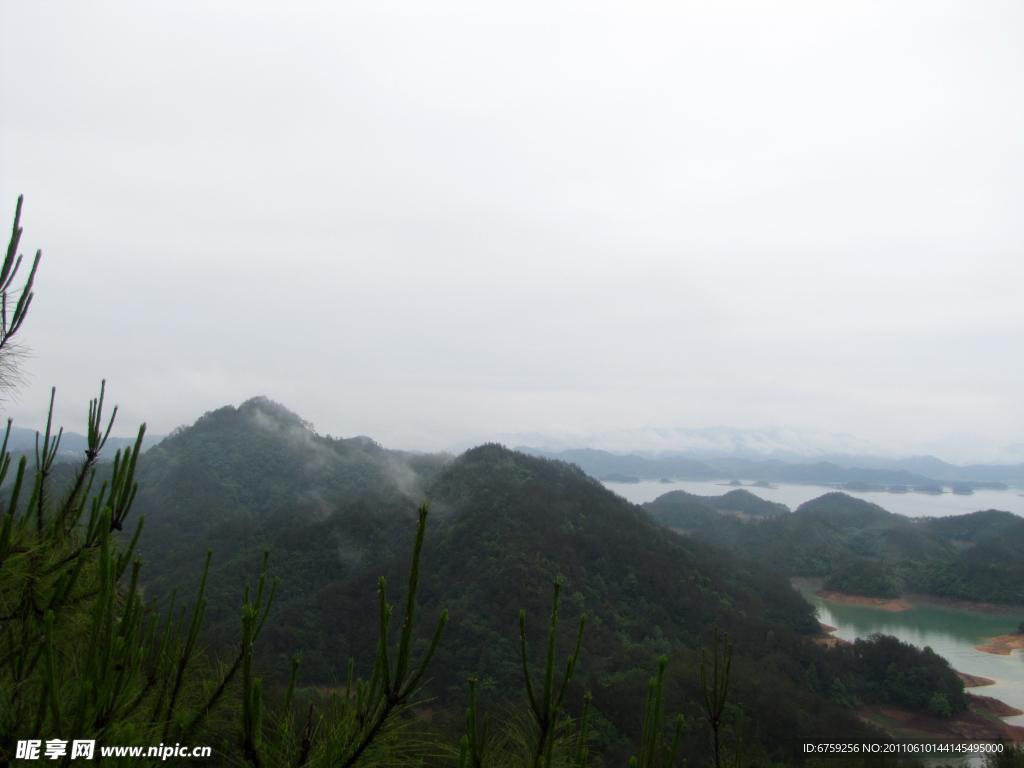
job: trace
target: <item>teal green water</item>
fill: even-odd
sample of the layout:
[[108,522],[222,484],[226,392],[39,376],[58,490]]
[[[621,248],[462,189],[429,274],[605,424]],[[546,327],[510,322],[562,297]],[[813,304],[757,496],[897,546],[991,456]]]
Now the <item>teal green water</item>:
[[[987,644],[988,638],[1012,632],[1024,617],[1024,610],[1015,615],[981,613],[928,603],[912,603],[912,609],[898,612],[822,599],[813,593],[820,587],[800,586],[800,592],[818,609],[820,622],[837,628],[835,636],[850,641],[876,633],[889,634],[920,647],[928,646],[944,657],[959,671],[996,680],[996,685],[972,688],[971,693],[991,696],[1024,711],[1024,651],[1014,651],[1007,657],[977,651],[974,646]],[[1009,724],[1024,725],[1024,715],[1005,719]]]

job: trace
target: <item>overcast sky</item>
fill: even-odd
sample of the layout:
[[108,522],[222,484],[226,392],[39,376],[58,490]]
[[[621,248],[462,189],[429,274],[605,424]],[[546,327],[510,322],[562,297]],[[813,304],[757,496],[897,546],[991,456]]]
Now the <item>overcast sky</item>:
[[32,349],[27,384],[6,408],[18,426],[39,427],[51,384],[57,386],[60,423],[79,433],[101,377],[121,409],[119,435],[145,420],[154,434],[168,431],[218,407],[267,394],[333,435],[367,434],[390,447],[433,449],[525,434],[623,450],[657,430],[724,426],[818,436],[839,434],[892,455],[930,451],[952,461],[1024,461],[1024,6],[1019,2],[684,3],[516,2],[209,3],[1,3],[0,11],[0,202],[11,217],[18,193],[25,194],[23,253],[44,249],[35,300],[21,340]]

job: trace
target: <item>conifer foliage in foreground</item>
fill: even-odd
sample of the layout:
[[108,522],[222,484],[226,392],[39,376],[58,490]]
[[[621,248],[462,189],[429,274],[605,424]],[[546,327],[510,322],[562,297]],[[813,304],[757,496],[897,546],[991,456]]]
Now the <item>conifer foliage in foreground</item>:
[[[191,605],[178,605],[176,592],[165,608],[145,603],[138,587],[142,560],[132,557],[145,520],[140,517],[126,546],[122,534],[138,490],[134,475],[146,427],[141,425],[135,445],[116,453],[110,478],[95,486],[98,459],[115,421],[116,407],[103,430],[105,383],[88,408],[87,449],[67,491],[53,499],[51,477],[63,431],[52,433],[53,391],[45,435],[37,438],[34,473],[30,473],[27,456],[20,457],[9,496],[0,500],[0,763],[13,761],[18,740],[95,741],[94,758],[103,763],[102,747],[209,743],[216,738],[224,758],[253,765],[351,765],[387,755],[385,762],[407,763],[418,740],[398,738],[397,716],[408,707],[438,646],[447,616],[442,614],[431,646],[417,666],[412,664],[415,599],[427,511],[422,505],[403,624],[397,649],[390,655],[389,630],[392,607],[387,603],[385,579],[379,582],[381,639],[371,680],[351,680],[344,698],[334,697],[322,713],[310,706],[303,729],[294,728],[290,710],[298,659],[293,660],[293,673],[282,713],[265,718],[261,681],[253,672],[253,648],[268,618],[277,583],[267,586],[267,551],[254,597],[247,586],[242,615],[242,641],[228,661],[211,660],[202,653],[200,634],[207,606],[204,590],[212,552],[208,554],[200,587]],[[21,235],[21,197],[0,282],[0,352],[5,351],[27,312],[39,255],[11,318],[7,313],[7,291],[22,257],[14,258]],[[7,447],[12,423],[9,419],[0,455],[0,486],[10,474],[12,459]],[[65,747],[56,764],[69,765],[75,756]],[[119,757],[106,759],[119,765],[152,760]]]
[[[138,488],[133,476],[146,426],[140,428],[135,446],[115,455],[111,479],[94,489],[96,463],[114,419],[102,431],[103,391],[89,408],[88,448],[67,495],[55,502],[48,501],[48,479],[61,439],[47,431],[37,452],[35,477],[25,504],[27,458],[20,460],[12,490],[4,506],[0,544],[0,753],[10,760],[20,739],[94,740],[97,748],[114,745],[199,744],[217,738],[224,756],[254,765],[351,765],[372,758],[382,745],[391,762],[407,764],[409,746],[394,733],[397,718],[418,689],[448,618],[443,613],[430,648],[418,665],[412,665],[414,599],[408,600],[397,649],[388,648],[392,608],[386,601],[386,581],[380,580],[381,640],[371,680],[351,680],[344,697],[334,697],[324,712],[310,711],[300,732],[294,726],[290,712],[297,658],[283,712],[272,720],[265,715],[260,681],[253,673],[253,647],[268,617],[276,586],[266,584],[267,552],[254,597],[247,591],[242,613],[242,640],[233,659],[212,663],[202,655],[199,640],[206,607],[205,576],[192,604],[178,606],[176,595],[164,610],[145,602],[138,588],[141,559],[130,560],[144,522],[140,517],[126,546],[119,540]],[[415,596],[427,511],[422,505],[408,595]],[[0,485],[11,468],[5,437],[0,465]],[[73,755],[67,749],[57,765],[70,764]],[[115,758],[120,766],[131,759]]]

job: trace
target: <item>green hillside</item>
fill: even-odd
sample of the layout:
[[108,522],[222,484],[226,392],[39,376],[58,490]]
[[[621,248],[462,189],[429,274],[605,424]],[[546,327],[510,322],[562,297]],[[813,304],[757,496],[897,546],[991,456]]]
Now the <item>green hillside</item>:
[[[280,610],[298,611],[282,634],[305,647],[306,610],[320,587],[372,569],[407,545],[415,527],[416,506],[434,476],[452,458],[446,454],[422,455],[387,450],[367,438],[337,439],[317,435],[297,415],[265,398],[253,398],[237,408],[228,406],[202,416],[194,425],[177,430],[139,459],[140,490],[134,509],[147,520],[139,548],[147,564],[144,577],[147,594],[165,597],[175,585],[188,595],[196,585],[208,548],[216,553],[210,586],[211,604],[206,624],[215,635],[233,641],[238,629],[234,607],[241,602],[245,578],[254,579],[265,547],[273,549],[275,572],[281,577]],[[338,665],[322,665],[312,648],[303,667],[311,674],[335,675]],[[286,669],[290,651],[279,662]]]
[[933,593],[957,598],[1024,605],[1024,519],[1006,512],[989,510],[961,516],[926,521],[925,527],[936,535],[948,536],[958,551],[955,558],[936,564],[927,574],[927,586]]
[[177,467],[180,460],[191,460],[221,488],[225,496],[254,518],[296,503],[329,503],[340,498],[353,498],[365,493],[395,497],[404,495],[418,499],[430,479],[450,457],[446,454],[422,455],[384,449],[368,438],[335,439],[315,434],[307,422],[277,403],[264,398],[253,398],[237,408],[228,406],[206,414],[189,427],[178,429],[145,454],[139,465],[139,482],[157,498],[163,497],[154,491]]
[[[140,458],[137,512],[148,516],[140,547],[147,561],[142,575],[147,597],[167,598],[174,584],[187,596],[195,586],[208,548],[215,550],[208,586],[207,642],[213,649],[237,642],[243,583],[255,581],[265,547],[271,550],[271,573],[281,578],[272,617],[259,640],[258,659],[270,681],[284,681],[294,652],[302,652],[299,686],[331,686],[344,678],[349,656],[356,659],[357,673],[367,674],[378,631],[376,580],[383,573],[391,585],[391,600],[401,601],[419,497],[431,502],[419,598],[424,616],[448,610],[451,618],[424,691],[443,712],[464,707],[467,677],[478,678],[482,705],[498,711],[522,697],[522,670],[518,655],[517,616],[525,608],[531,650],[540,651],[553,580],[562,582],[563,618],[570,624],[581,611],[589,616],[579,670],[571,688],[570,709],[577,712],[584,690],[592,691],[597,753],[617,762],[636,750],[647,682],[661,653],[669,656],[668,709],[688,715],[690,756],[700,762],[706,736],[700,713],[699,649],[710,645],[715,625],[728,632],[735,651],[734,704],[742,704],[750,729],[748,747],[775,762],[789,760],[792,736],[823,739],[869,735],[848,708],[858,701],[888,701],[921,708],[863,665],[863,656],[823,649],[807,638],[819,629],[812,610],[779,571],[701,541],[664,530],[647,512],[611,492],[576,467],[487,444],[453,458],[389,451],[364,438],[341,440],[317,436],[297,416],[261,398],[205,415],[193,426],[179,430]],[[694,496],[689,501],[717,519],[741,525],[735,515],[720,515],[716,508],[787,519],[794,516],[744,491],[734,491],[711,503]],[[928,701],[948,687],[951,712],[960,707],[958,681],[947,667],[928,676]],[[910,669],[931,662],[910,648]],[[688,501],[675,491],[669,501]]]
[[888,512],[880,506],[840,493],[830,493],[803,504],[795,512],[761,520],[742,520],[736,517],[707,513],[698,501],[677,496],[673,491],[644,506],[653,516],[669,528],[684,528],[693,538],[715,544],[740,555],[771,563],[788,575],[828,578],[827,587],[841,592],[880,597],[897,597],[906,591],[967,600],[1024,605],[1024,518],[996,510],[939,518],[912,518]]
[[642,505],[646,511],[666,526],[687,529],[714,522],[721,513],[736,514],[758,517],[772,517],[790,512],[789,508],[782,504],[766,501],[746,490],[737,489],[718,496],[701,496],[678,490],[664,494],[653,501]]

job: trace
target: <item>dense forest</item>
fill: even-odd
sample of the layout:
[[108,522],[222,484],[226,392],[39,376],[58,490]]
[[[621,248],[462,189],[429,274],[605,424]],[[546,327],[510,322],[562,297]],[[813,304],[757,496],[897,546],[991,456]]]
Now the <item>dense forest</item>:
[[[447,608],[450,618],[423,693],[432,700],[438,728],[452,727],[445,714],[465,705],[466,678],[476,678],[481,705],[497,709],[517,702],[523,693],[515,617],[525,608],[529,645],[539,652],[552,581],[562,584],[563,612],[588,614],[585,639],[568,706],[577,713],[585,691],[591,692],[595,757],[616,761],[637,749],[646,681],[661,654],[668,656],[667,708],[687,714],[688,728],[700,729],[700,648],[709,647],[715,626],[728,632],[735,656],[734,700],[747,717],[747,748],[774,761],[786,760],[794,735],[869,734],[850,708],[861,702],[884,701],[947,713],[963,709],[962,684],[944,661],[907,647],[905,668],[920,667],[918,694],[910,698],[866,652],[826,650],[809,639],[819,631],[812,609],[789,584],[784,573],[695,538],[681,538],[657,524],[653,516],[612,493],[576,467],[487,444],[457,457],[391,452],[364,438],[342,440],[319,436],[285,408],[260,398],[210,413],[142,455],[137,466],[140,488],[135,510],[147,520],[138,547],[146,563],[141,580],[147,596],[165,600],[176,585],[184,595],[196,589],[208,548],[214,552],[207,582],[206,636],[213,648],[230,648],[240,635],[236,607],[242,600],[244,581],[256,582],[264,548],[270,548],[270,573],[281,578],[273,611],[255,655],[270,681],[285,682],[294,652],[302,651],[297,686],[311,689],[345,679],[349,656],[355,656],[357,674],[369,674],[378,620],[374,592],[379,575],[398,585],[407,566],[419,498],[431,502],[420,587],[420,610],[429,616]],[[751,517],[792,517],[785,509],[738,489],[713,502],[695,501],[694,512],[727,521],[738,511]],[[697,760],[706,736],[695,732],[683,747]]]
[[762,558],[790,576],[825,577],[827,588],[851,594],[891,598],[906,593],[918,593],[972,601],[1024,605],[1024,519],[1010,513],[991,510],[939,518],[912,518],[888,512],[879,506],[841,493],[830,493],[803,504],[792,513],[744,519],[739,516],[709,513],[708,508],[721,505],[730,494],[708,498],[675,491],[643,506],[664,525],[744,556]]
[[[132,462],[139,488],[131,514],[146,522],[134,546],[143,558],[137,581],[141,593],[161,607],[199,590],[205,595],[201,647],[210,660],[229,659],[248,631],[237,615],[269,552],[269,577],[278,579],[272,607],[251,654],[269,700],[313,703],[352,675],[372,677],[381,615],[376,595],[380,575],[399,586],[409,569],[421,498],[429,502],[417,595],[419,613],[449,617],[418,696],[427,703],[418,726],[453,743],[463,730],[458,713],[466,707],[468,678],[480,709],[509,713],[522,705],[523,679],[516,620],[522,609],[530,665],[542,665],[552,582],[560,585],[563,621],[588,616],[577,667],[566,688],[565,715],[587,718],[590,765],[617,764],[643,750],[646,681],[660,674],[664,711],[683,714],[678,755],[703,765],[713,736],[702,702],[702,649],[716,648],[716,632],[727,633],[734,671],[721,721],[725,741],[735,745],[742,709],[744,753],[753,764],[790,762],[794,740],[872,739],[880,735],[855,715],[859,704],[883,703],[949,717],[967,707],[962,682],[944,659],[882,636],[831,650],[813,641],[820,631],[811,606],[789,585],[787,574],[743,553],[742,533],[801,517],[740,489],[708,501],[672,491],[646,511],[614,494],[576,466],[485,444],[456,457],[390,451],[365,438],[342,440],[317,435],[299,417],[262,397],[206,414]],[[679,536],[655,520],[674,512],[673,522],[730,534],[730,549],[694,536]],[[55,485],[73,489],[81,472],[55,462],[47,470]],[[430,644],[431,627],[425,623],[409,636],[419,654]],[[95,483],[119,478],[116,466],[94,461]],[[552,649],[562,658],[572,652],[572,632],[563,632]],[[947,535],[981,537],[988,526],[965,527]],[[406,595],[400,586],[389,597],[402,601]],[[868,515],[884,519],[884,510],[868,510]]]
[[[879,735],[855,715],[860,704],[881,703],[948,717],[968,706],[962,682],[944,659],[884,636],[830,649],[813,642],[820,630],[811,607],[788,583],[790,574],[827,575],[842,589],[884,592],[907,581],[906,561],[929,563],[971,552],[962,542],[1011,542],[1017,524],[1002,513],[984,513],[917,524],[841,494],[830,494],[791,512],[741,489],[706,499],[674,490],[642,508],[626,501],[575,466],[486,444],[458,456],[390,451],[365,438],[337,439],[318,435],[296,415],[263,397],[206,414],[137,458],[133,471],[140,487],[131,512],[146,522],[135,546],[145,562],[137,581],[146,598],[166,607],[174,595],[205,594],[202,647],[210,659],[228,658],[246,633],[237,613],[269,550],[269,576],[279,579],[271,612],[251,656],[270,699],[280,701],[292,678],[292,699],[312,704],[351,675],[371,677],[381,616],[375,596],[379,576],[400,586],[409,567],[420,499],[429,501],[417,609],[426,616],[447,612],[448,622],[418,696],[429,703],[417,723],[450,742],[458,741],[470,678],[479,707],[500,714],[522,704],[523,669],[517,641],[517,617],[523,609],[530,662],[541,665],[552,582],[560,584],[563,621],[588,615],[577,669],[567,688],[565,713],[579,719],[586,703],[591,765],[618,764],[642,749],[646,685],[664,656],[664,708],[685,715],[678,755],[703,764],[711,735],[702,708],[701,651],[715,645],[715,631],[727,632],[735,670],[722,726],[734,741],[742,708],[744,752],[752,762],[790,762],[793,739],[875,738]],[[48,470],[52,483],[67,490],[76,480],[74,465],[54,463]],[[424,623],[410,639],[422,653],[433,629]],[[572,633],[563,632],[554,647],[560,657],[572,652]],[[96,483],[113,477],[114,465],[95,461]]]

